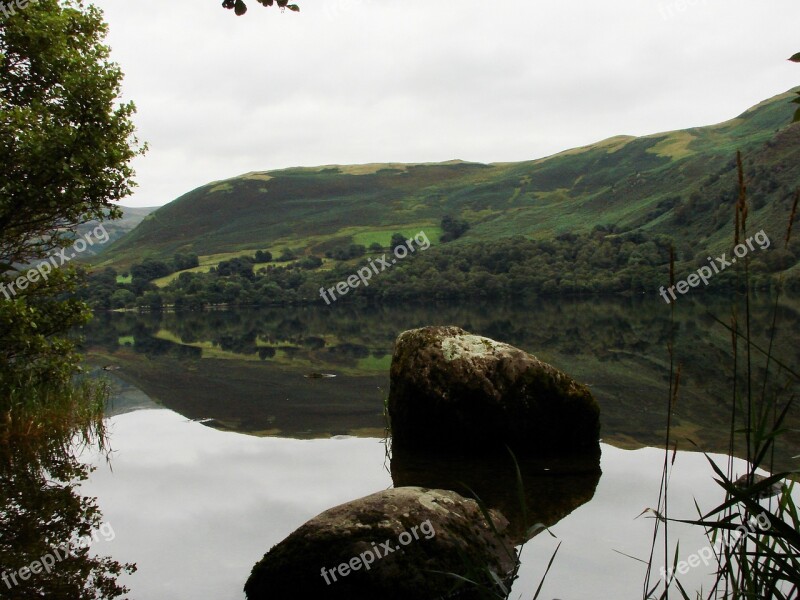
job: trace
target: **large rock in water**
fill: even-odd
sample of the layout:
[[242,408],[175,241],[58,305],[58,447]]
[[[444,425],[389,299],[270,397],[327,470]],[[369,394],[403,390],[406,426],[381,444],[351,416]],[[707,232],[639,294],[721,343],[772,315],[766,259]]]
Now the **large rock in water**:
[[588,388],[557,369],[510,345],[468,333],[458,327],[428,327],[404,332],[397,339],[391,367],[391,383],[388,406],[394,445],[413,449],[439,448],[463,452],[501,451],[506,445],[521,454],[597,450],[599,435],[599,407]]
[[[368,599],[406,600],[410,598],[433,599],[448,595],[459,582],[458,578],[441,573],[453,573],[493,587],[498,580],[508,580],[514,568],[516,556],[513,545],[505,533],[508,522],[499,512],[489,510],[492,526],[486,520],[476,502],[451,491],[409,487],[390,489],[328,510],[306,523],[273,548],[254,567],[245,587],[248,600],[314,598],[351,600]],[[482,597],[473,590],[462,588],[456,598],[465,600]]]

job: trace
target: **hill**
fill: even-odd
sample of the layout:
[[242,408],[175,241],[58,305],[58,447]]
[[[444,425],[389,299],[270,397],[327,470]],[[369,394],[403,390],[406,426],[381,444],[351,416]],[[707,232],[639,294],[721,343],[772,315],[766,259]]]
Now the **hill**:
[[[87,255],[94,255],[99,254],[110,247],[115,242],[136,228],[145,218],[149,214],[158,209],[158,207],[131,207],[119,206],[123,214],[121,218],[116,220],[103,222],[103,226],[108,233],[109,239],[105,244],[89,247],[86,251]],[[93,230],[99,225],[99,221],[90,221],[78,227],[77,232],[77,236],[83,236]]]
[[[212,305],[268,305],[339,301],[341,297],[397,302],[483,298],[514,299],[528,295],[607,293],[665,294],[673,255],[676,279],[681,285],[721,291],[738,286],[743,279],[737,268],[719,270],[701,286],[694,272],[717,263],[712,257],[732,257],[735,206],[739,195],[736,153],[741,150],[748,195],[749,285],[761,289],[775,285],[774,273],[783,273],[789,289],[800,289],[800,235],[787,246],[783,242],[800,178],[800,124],[792,124],[791,91],[757,105],[735,119],[716,125],[635,138],[621,136],[538,160],[518,163],[481,164],[456,161],[434,164],[383,164],[289,169],[250,174],[200,187],[147,216],[139,226],[94,260],[96,267],[84,298],[98,308],[165,307],[198,309]],[[385,265],[368,284],[342,283],[374,261]],[[391,260],[396,245],[417,238],[413,260]]]
[[387,244],[392,231],[436,231],[443,215],[456,215],[472,225],[462,243],[521,235],[544,239],[568,232],[590,231],[597,225],[614,227],[619,231],[643,230],[675,236],[677,245],[702,244],[710,250],[722,245],[732,213],[728,206],[735,180],[734,152],[743,150],[755,200],[756,218],[767,227],[784,227],[786,205],[800,177],[800,129],[789,125],[793,110],[789,102],[791,91],[754,106],[735,119],[720,124],[635,138],[622,136],[534,161],[488,165],[458,161],[436,164],[384,164],[299,168],[253,173],[202,186],[152,213],[133,231],[108,250],[103,264],[123,267],[144,257],[167,259],[177,252],[192,252],[202,256],[236,253],[252,249],[294,247],[302,253],[323,253],[326,249],[348,243],[368,244],[376,241]]

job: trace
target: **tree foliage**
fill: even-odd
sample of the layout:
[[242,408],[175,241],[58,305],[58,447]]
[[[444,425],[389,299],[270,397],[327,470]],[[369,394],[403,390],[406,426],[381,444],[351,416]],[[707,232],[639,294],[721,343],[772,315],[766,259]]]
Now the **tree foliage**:
[[[579,234],[567,232],[550,239],[532,240],[521,236],[466,244],[444,244],[416,254],[374,277],[368,287],[360,286],[342,302],[358,299],[382,302],[425,303],[431,300],[516,299],[531,295],[608,294],[657,294],[659,287],[668,284],[671,237],[642,231],[620,232],[613,226],[598,226],[592,232]],[[253,273],[252,264],[242,258],[221,263],[212,273],[185,272],[160,290],[150,284],[149,290],[158,293],[163,306],[192,310],[219,304],[257,306],[320,303],[319,289],[345,280],[371,259],[377,260],[384,252],[327,264],[325,269],[318,269],[322,262],[317,257],[307,256],[285,265],[263,267]],[[799,239],[782,254],[774,252],[754,254],[751,262],[752,286],[763,289],[774,285],[773,273],[783,271],[800,262],[800,243]],[[135,295],[124,294],[126,308],[153,308],[152,300],[128,284],[120,283],[114,288],[108,288],[109,276],[101,272],[92,276],[87,298],[103,309],[124,296],[116,294],[115,288],[136,291]],[[706,253],[696,257],[689,248],[675,265],[677,273],[690,273],[706,262]],[[731,270],[714,276],[713,289],[719,291],[736,287],[736,274]],[[789,275],[784,282],[789,289],[800,289],[800,277]],[[391,242],[399,247],[401,234]]]
[[[233,10],[237,16],[243,16],[247,11],[247,4],[242,0],[223,0],[222,5],[225,9]],[[265,7],[271,7],[276,4],[281,10],[288,9],[297,13],[300,9],[299,6],[295,4],[289,4],[287,0],[257,0],[259,4]]]
[[175,271],[180,271],[200,266],[199,265],[199,259],[196,253],[187,253],[189,254],[176,253],[173,258],[173,267]]
[[[109,49],[102,43],[107,30],[99,9],[83,6],[79,0],[38,0],[5,5],[0,15],[0,417],[0,563],[11,572],[24,568],[76,534],[84,536],[99,525],[101,516],[95,504],[73,492],[83,477],[79,463],[66,449],[82,437],[85,442],[100,421],[108,394],[106,387],[92,380],[75,381],[79,359],[67,334],[75,325],[89,321],[88,306],[74,296],[81,273],[66,263],[87,247],[84,239],[77,237],[76,229],[90,220],[121,216],[113,203],[127,196],[133,185],[130,161],[140,152],[132,124],[133,104],[118,102],[122,73],[109,59]],[[123,572],[132,573],[135,567],[92,555],[87,549],[74,552],[53,571],[19,581],[13,597],[96,599],[117,598],[128,591],[116,581]],[[116,272],[102,273],[107,286],[116,285]],[[35,459],[25,463],[27,454],[36,455]],[[53,464],[65,455],[65,463]]]
[[470,227],[468,222],[464,220],[455,219],[449,215],[445,215],[441,222],[441,227],[444,232],[440,239],[444,243],[460,238]]
[[62,5],[56,0],[41,0],[0,21],[0,207],[0,263],[4,270],[44,258],[55,250],[72,244],[77,226],[90,220],[121,216],[113,202],[130,195],[133,185],[130,161],[138,153],[131,117],[136,109],[132,103],[117,104],[123,74],[109,59],[109,48],[101,43],[108,29],[99,10],[70,1]]
[[[145,149],[136,141],[132,119],[134,104],[119,102],[122,71],[109,60],[109,48],[102,43],[108,29],[98,8],[83,6],[79,0],[37,0],[20,9],[0,13],[0,282],[3,292],[0,297],[0,387],[56,377],[68,382],[76,364],[70,344],[60,335],[89,318],[86,305],[62,296],[74,289],[79,274],[60,257],[74,258],[77,227],[91,220],[121,216],[114,202],[129,195],[134,184],[130,161]],[[32,276],[31,267],[47,262],[52,267],[47,275]]]
[[272,255],[269,251],[261,250],[257,250],[254,256],[254,262],[259,263],[264,263],[272,261]]

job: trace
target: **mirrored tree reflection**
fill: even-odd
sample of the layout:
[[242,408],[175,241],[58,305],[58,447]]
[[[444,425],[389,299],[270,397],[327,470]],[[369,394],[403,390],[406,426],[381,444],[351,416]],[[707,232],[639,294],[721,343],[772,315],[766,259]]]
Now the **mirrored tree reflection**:
[[[676,424],[707,452],[726,452],[729,447],[728,407],[730,336],[710,315],[726,315],[730,309],[728,298],[688,298],[676,308],[674,323],[657,298],[593,298],[541,299],[509,304],[371,306],[356,304],[328,307],[287,307],[187,313],[99,314],[85,329],[87,355],[97,357],[97,364],[119,367],[115,374],[144,392],[157,403],[214,428],[250,434],[303,438],[325,438],[335,435],[380,436],[383,426],[383,406],[394,342],[401,331],[429,325],[453,325],[521,348],[589,385],[602,408],[603,441],[626,450],[663,444],[663,388],[669,384],[669,364],[663,360],[671,331],[675,332],[675,361],[682,364],[681,387],[682,400],[675,408]],[[776,456],[794,456],[800,443],[800,420],[789,414],[786,434],[776,441]],[[774,303],[760,298],[751,305],[754,331],[768,331]],[[800,329],[800,302],[795,298],[783,298],[780,321],[788,330]],[[800,345],[777,339],[774,350],[789,364],[800,362]],[[308,378],[313,373],[336,373],[333,379]],[[795,465],[788,463],[776,466],[790,470]],[[786,393],[800,392],[796,383]]]
[[121,564],[109,558],[97,556],[91,545],[98,540],[112,541],[110,526],[102,522],[102,516],[95,499],[82,496],[76,487],[89,476],[91,469],[77,460],[75,448],[53,437],[30,444],[18,441],[0,443],[0,598],[17,600],[47,598],[73,600],[118,598],[129,591],[117,581],[121,574],[135,572],[135,565]]

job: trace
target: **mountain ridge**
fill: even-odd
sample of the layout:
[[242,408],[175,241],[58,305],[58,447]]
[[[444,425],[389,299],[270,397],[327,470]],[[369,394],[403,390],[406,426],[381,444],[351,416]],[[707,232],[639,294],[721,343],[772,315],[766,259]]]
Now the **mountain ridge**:
[[[723,246],[721,205],[728,199],[735,152],[742,149],[755,190],[768,196],[756,210],[769,226],[777,228],[779,213],[800,177],[797,127],[790,124],[793,108],[787,101],[800,87],[755,104],[734,118],[716,124],[641,136],[618,136],[537,159],[507,163],[478,163],[455,159],[438,163],[367,163],[360,165],[327,165],[252,172],[199,186],[149,215],[136,228],[103,253],[101,265],[126,266],[143,258],[167,259],[177,252],[192,252],[202,256],[228,256],[260,249],[292,248],[301,254],[322,253],[333,247],[372,240],[387,243],[393,231],[425,230],[438,237],[441,218],[447,214],[470,222],[471,230],[457,244],[522,235],[539,239],[611,226],[623,231],[642,230],[676,236],[676,245],[703,242],[712,250]],[[687,212],[708,218],[705,227],[680,222]],[[759,189],[759,176],[769,180],[769,188]]]

